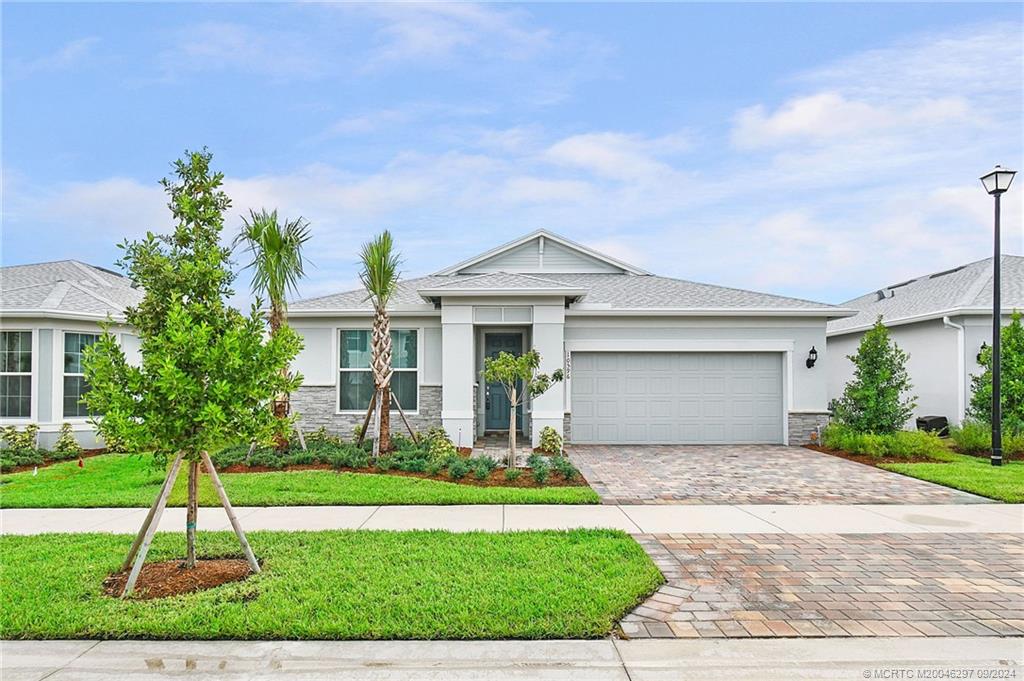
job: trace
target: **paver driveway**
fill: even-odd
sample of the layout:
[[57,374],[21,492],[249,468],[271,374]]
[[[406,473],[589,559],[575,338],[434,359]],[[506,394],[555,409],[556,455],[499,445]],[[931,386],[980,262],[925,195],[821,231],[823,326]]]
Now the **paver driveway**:
[[642,535],[637,538],[667,578],[666,584],[619,623],[623,635],[634,638],[841,636],[1024,636],[1024,534],[934,534],[828,534],[806,535],[750,534],[720,535]]
[[875,503],[912,504],[980,503],[991,501],[977,496],[799,447],[764,445],[723,446],[672,446],[578,445],[567,448],[570,458],[605,503],[638,504],[851,504]]

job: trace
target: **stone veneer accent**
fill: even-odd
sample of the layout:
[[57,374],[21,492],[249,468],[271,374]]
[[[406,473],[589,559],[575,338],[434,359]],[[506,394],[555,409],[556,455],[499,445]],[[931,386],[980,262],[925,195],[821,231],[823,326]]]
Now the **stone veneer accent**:
[[[291,410],[300,415],[299,424],[305,433],[324,427],[330,432],[345,438],[350,438],[355,427],[362,424],[365,414],[336,414],[337,388],[332,386],[302,386],[291,395]],[[442,387],[421,385],[419,389],[419,414],[407,414],[410,422],[416,430],[423,431],[431,427],[441,425]],[[392,433],[406,434],[406,430],[398,410],[392,410],[391,415]]]
[[563,443],[567,444],[571,442],[571,413],[566,413],[563,418]]
[[825,411],[821,412],[790,412],[788,415],[789,445],[799,445],[810,444],[812,440],[811,435],[816,434],[827,425],[830,419],[830,412]]

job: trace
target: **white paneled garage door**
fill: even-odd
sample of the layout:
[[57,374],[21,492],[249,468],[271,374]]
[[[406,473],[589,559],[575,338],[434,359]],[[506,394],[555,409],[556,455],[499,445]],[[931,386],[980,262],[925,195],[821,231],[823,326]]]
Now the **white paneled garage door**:
[[783,441],[782,353],[723,352],[581,352],[572,354],[571,391],[571,439],[573,443],[694,444],[778,443]]

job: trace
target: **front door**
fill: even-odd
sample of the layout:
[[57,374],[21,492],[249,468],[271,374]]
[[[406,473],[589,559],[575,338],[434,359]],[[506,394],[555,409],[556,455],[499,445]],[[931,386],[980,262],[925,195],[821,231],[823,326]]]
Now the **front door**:
[[[487,383],[485,394],[485,430],[508,430],[510,423],[510,404],[507,394],[500,383]],[[522,354],[523,337],[521,333],[486,333],[485,338],[485,357],[495,357],[503,351],[517,356]],[[522,430],[522,402],[517,408],[517,430]]]

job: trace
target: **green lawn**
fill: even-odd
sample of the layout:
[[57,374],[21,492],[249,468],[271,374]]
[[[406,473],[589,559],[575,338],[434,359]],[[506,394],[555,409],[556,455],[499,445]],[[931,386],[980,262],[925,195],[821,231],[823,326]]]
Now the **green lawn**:
[[900,463],[880,464],[884,469],[998,500],[1013,503],[1024,503],[1024,461],[1005,462],[1002,467],[993,467],[987,459],[953,453],[950,463]]
[[[314,532],[255,532],[248,534],[264,572],[247,580],[196,593],[150,601],[124,601],[102,595],[102,580],[119,566],[133,538],[129,535],[67,534],[0,537],[0,639],[138,638],[187,639],[396,639],[593,638],[607,636],[615,622],[662,583],[663,577],[640,546],[625,533],[606,529],[495,534],[475,533],[349,531]],[[239,555],[238,543],[230,533],[199,533],[200,556]],[[147,560],[167,560],[184,555],[184,534],[159,533]]]
[[[241,506],[421,504],[434,505],[468,504],[587,504],[600,502],[598,495],[588,487],[503,488],[499,487],[481,487],[410,477],[318,471],[222,474],[222,479],[233,504]],[[151,466],[151,457],[110,454],[85,459],[81,470],[73,460],[43,468],[34,477],[30,471],[0,476],[0,506],[8,508],[99,507],[146,507],[152,503],[162,483],[164,472]],[[219,505],[208,476],[202,475],[200,485],[200,504],[212,506]],[[183,471],[179,476],[171,498],[171,505],[184,506],[187,474]]]

